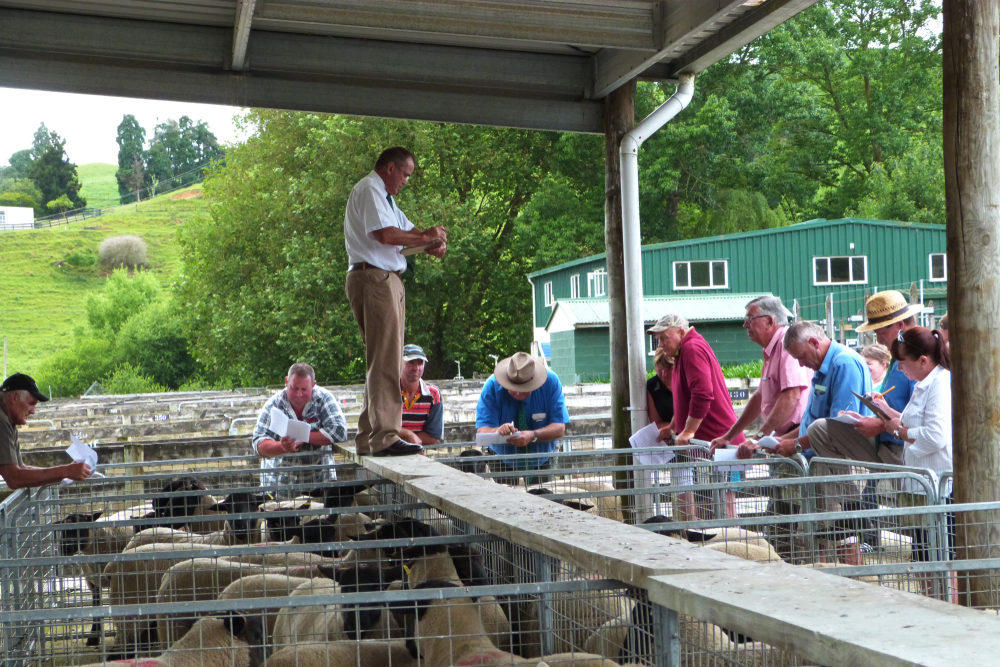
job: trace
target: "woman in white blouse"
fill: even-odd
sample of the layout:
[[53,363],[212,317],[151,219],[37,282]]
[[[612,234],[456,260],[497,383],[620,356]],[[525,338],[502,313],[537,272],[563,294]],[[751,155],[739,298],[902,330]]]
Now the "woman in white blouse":
[[[881,400],[879,405],[892,417],[886,422],[886,429],[904,442],[904,465],[930,469],[939,474],[952,471],[952,411],[950,361],[948,347],[940,331],[918,326],[900,332],[898,339],[892,343],[892,353],[901,371],[910,379],[916,382],[911,398],[901,413],[896,412]],[[919,528],[914,531],[912,546],[913,561],[928,561],[929,557],[927,528]],[[911,482],[905,485],[910,497],[909,504],[924,504],[923,487]],[[953,516],[948,517],[948,535],[949,549],[953,538]],[[925,592],[929,592],[930,584],[928,577],[923,577]]]

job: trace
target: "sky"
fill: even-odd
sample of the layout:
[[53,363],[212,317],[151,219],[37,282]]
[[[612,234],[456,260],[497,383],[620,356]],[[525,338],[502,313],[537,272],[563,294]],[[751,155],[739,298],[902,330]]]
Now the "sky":
[[196,122],[205,121],[221,144],[236,143],[242,138],[231,119],[241,111],[240,107],[64,93],[0,87],[0,166],[8,165],[11,154],[31,147],[35,131],[43,121],[48,129],[57,133],[66,141],[65,151],[69,160],[78,165],[100,162],[117,165],[117,127],[125,114],[132,114],[146,130],[147,144],[157,124],[186,115]]

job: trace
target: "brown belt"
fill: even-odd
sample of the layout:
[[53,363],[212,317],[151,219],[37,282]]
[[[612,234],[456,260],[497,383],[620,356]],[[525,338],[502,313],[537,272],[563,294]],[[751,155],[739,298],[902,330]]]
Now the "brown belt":
[[384,269],[366,262],[361,262],[349,265],[348,271],[369,270],[375,270],[386,271],[395,274],[399,276],[402,272],[397,270],[393,271]]

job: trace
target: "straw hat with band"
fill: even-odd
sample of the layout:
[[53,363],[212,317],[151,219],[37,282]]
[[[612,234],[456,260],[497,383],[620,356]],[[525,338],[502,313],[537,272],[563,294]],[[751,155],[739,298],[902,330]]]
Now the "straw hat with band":
[[527,393],[539,388],[546,382],[548,375],[545,363],[542,359],[532,356],[524,352],[519,352],[498,362],[495,367],[494,375],[498,383],[504,388],[510,391]]
[[916,315],[921,312],[923,308],[922,304],[908,304],[903,294],[895,289],[875,293],[866,301],[865,308],[867,321],[856,328],[857,332],[864,332],[876,330],[907,319]]

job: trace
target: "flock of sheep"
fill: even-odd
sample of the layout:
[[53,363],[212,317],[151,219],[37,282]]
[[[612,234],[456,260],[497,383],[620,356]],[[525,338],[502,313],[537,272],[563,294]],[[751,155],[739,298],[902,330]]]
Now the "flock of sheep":
[[[97,605],[140,605],[213,601],[257,600],[243,609],[228,603],[229,612],[175,612],[97,619],[86,640],[101,652],[72,657],[75,664],[97,657],[120,661],[164,651],[155,658],[143,658],[142,664],[231,666],[406,665],[596,665],[655,664],[650,606],[620,592],[595,594],[557,592],[548,596],[554,625],[550,654],[541,655],[542,614],[537,597],[524,595],[500,599],[476,594],[476,586],[498,583],[478,545],[434,540],[452,532],[448,518],[430,511],[431,520],[377,516],[375,493],[359,483],[339,483],[316,490],[313,496],[275,502],[256,492],[231,493],[219,502],[192,477],[172,481],[149,502],[110,514],[76,513],[57,522],[57,538],[63,556],[106,556],[97,564],[80,566]],[[716,626],[682,617],[684,665],[714,664],[716,655],[738,656],[739,664],[795,665],[793,657]],[[718,529],[711,535],[686,535],[713,549],[762,563],[781,560],[764,537],[736,529]],[[617,496],[589,496],[598,489],[581,481],[581,487],[541,485],[532,493],[580,494],[579,501],[558,501],[580,510],[620,518]],[[425,591],[424,599],[374,601],[378,591]],[[488,547],[507,551],[493,557],[513,561],[513,546],[496,539]],[[587,573],[573,572],[565,578],[586,578]],[[274,598],[273,608],[259,601]]]

